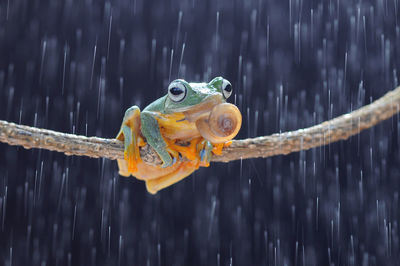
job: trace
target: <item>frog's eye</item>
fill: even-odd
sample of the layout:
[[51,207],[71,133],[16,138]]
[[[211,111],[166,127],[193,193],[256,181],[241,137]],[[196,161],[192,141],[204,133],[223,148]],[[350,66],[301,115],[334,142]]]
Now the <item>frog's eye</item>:
[[224,79],[222,85],[222,92],[225,99],[229,98],[232,93],[232,86],[229,81],[228,81]]
[[175,102],[179,102],[183,100],[186,97],[187,89],[184,84],[178,81],[174,81],[169,85],[168,90],[168,95],[171,100]]

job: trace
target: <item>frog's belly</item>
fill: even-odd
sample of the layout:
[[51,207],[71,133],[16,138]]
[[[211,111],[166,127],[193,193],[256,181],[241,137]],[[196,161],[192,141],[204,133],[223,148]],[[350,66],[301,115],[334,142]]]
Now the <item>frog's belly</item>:
[[200,134],[195,124],[184,119],[184,115],[181,113],[175,113],[177,114],[160,115],[162,116],[157,118],[161,133],[162,136],[171,139],[190,140],[196,138],[200,136]]

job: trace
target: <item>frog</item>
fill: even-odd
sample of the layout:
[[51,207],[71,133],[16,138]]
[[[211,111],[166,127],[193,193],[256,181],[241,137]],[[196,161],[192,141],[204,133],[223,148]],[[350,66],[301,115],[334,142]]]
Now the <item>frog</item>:
[[[200,167],[209,167],[212,155],[220,155],[223,148],[231,144],[231,139],[238,133],[240,125],[236,125],[234,132],[227,137],[219,138],[213,133],[208,134],[201,126],[208,122],[211,111],[222,106],[219,111],[223,113],[224,105],[233,105],[226,102],[233,92],[231,83],[223,77],[217,77],[208,82],[190,83],[182,79],[173,80],[169,85],[166,94],[149,104],[141,111],[139,107],[135,105],[126,110],[121,126],[116,138],[124,143],[124,159],[118,159],[119,174],[126,177],[133,176],[140,180],[145,181],[147,191],[153,194],[182,180],[191,174]],[[162,165],[153,165],[143,161],[140,155],[140,148],[150,145],[162,161]],[[241,119],[240,111],[233,111],[239,112],[240,120],[241,125]]]

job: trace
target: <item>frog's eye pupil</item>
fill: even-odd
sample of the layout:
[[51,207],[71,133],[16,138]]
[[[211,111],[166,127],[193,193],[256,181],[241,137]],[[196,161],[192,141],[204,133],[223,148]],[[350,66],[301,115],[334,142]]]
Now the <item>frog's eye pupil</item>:
[[174,95],[178,95],[182,93],[183,93],[182,89],[175,87],[174,87],[170,89],[170,92]]
[[222,87],[222,92],[225,99],[229,98],[232,93],[233,89],[232,90],[232,85],[227,80],[223,80]]
[[187,90],[184,84],[180,82],[176,81],[175,81],[171,83],[168,88],[168,95],[171,100],[175,102],[179,102],[183,100],[186,96],[186,92]]

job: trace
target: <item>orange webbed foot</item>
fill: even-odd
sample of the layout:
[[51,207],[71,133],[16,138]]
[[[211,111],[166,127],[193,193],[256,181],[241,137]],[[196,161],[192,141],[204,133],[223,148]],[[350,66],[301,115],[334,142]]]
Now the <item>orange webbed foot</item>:
[[118,160],[119,173],[124,176],[128,176],[137,172],[137,164],[141,161],[139,149],[139,145],[143,145],[144,141],[140,136],[140,111],[138,107],[134,106],[126,110],[119,134],[118,134],[116,138],[124,142],[124,160]]
[[130,144],[126,150],[124,152],[124,158],[127,163],[128,169],[129,172],[133,174],[133,173],[137,172],[137,164],[140,160],[139,147],[134,144]]
[[232,141],[228,141],[224,143],[220,143],[214,144],[212,145],[214,146],[212,150],[213,154],[217,155],[221,155],[222,153],[223,148],[228,147],[232,144]]
[[188,145],[185,142],[185,145],[176,143],[176,140],[166,140],[168,147],[167,149],[170,154],[174,156],[178,161],[179,157],[179,153],[182,157],[184,157],[191,161],[196,160],[197,156],[197,145],[200,140],[198,139],[192,139]]

